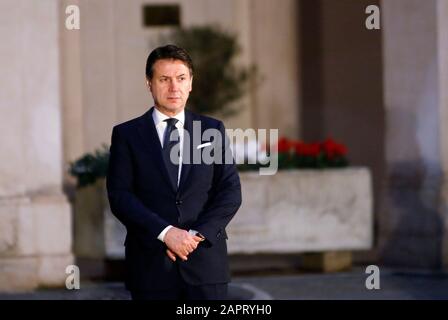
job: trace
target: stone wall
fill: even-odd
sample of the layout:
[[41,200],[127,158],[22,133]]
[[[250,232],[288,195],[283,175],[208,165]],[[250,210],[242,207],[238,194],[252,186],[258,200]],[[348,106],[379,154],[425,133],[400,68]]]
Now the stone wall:
[[228,226],[227,231],[229,237],[228,248],[230,253],[295,253],[346,250],[368,250],[372,248],[373,242],[373,198],[370,171],[365,168],[348,168],[342,169],[307,170],[283,170],[272,176],[261,176],[256,172],[246,172],[240,174],[242,186],[243,204],[235,217]]
[[41,1],[6,0],[0,2],[0,18],[2,25],[0,36],[4,40],[0,46],[2,65],[2,76],[0,80],[0,114],[3,119],[0,132],[0,291],[32,289],[40,285],[51,286],[64,284],[66,276],[65,271],[67,265],[73,263],[73,257],[71,253],[71,212],[70,207],[61,189],[63,167],[62,162],[61,108],[60,97],[58,18],[57,14],[58,0]]

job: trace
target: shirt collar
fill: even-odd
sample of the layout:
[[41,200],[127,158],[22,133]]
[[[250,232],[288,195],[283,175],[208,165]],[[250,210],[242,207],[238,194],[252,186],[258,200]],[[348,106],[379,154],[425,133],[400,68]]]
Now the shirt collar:
[[[165,120],[170,118],[170,117],[162,113],[156,108],[154,106],[154,110],[152,114],[153,120],[156,126],[157,126]],[[180,112],[172,118],[176,118],[180,123],[183,127],[185,120],[185,111],[183,110]]]

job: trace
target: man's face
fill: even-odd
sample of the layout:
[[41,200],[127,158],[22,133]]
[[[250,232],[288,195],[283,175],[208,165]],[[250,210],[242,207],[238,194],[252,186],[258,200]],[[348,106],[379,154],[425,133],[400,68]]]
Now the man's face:
[[186,64],[179,60],[169,59],[162,59],[156,61],[153,66],[153,78],[148,80],[148,85],[153,97],[156,107],[163,113],[169,116],[173,116],[182,111],[185,107],[187,100],[192,89],[192,78],[189,69]]

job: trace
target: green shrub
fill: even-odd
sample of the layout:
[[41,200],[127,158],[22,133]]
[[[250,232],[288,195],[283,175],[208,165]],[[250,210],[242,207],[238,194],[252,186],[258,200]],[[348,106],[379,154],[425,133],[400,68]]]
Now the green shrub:
[[73,162],[70,163],[69,169],[69,173],[77,179],[77,187],[80,188],[93,184],[99,179],[106,177],[108,165],[109,157],[109,149],[107,145],[103,144],[101,148],[96,150],[92,153],[88,153],[79,158]]
[[183,29],[178,29],[171,34],[170,39],[174,44],[187,50],[193,60],[194,70],[193,89],[191,93],[187,104],[190,109],[195,112],[216,115],[224,117],[235,114],[241,110],[241,105],[236,102],[245,95],[251,85],[255,85],[257,71],[254,65],[248,67],[236,66],[235,59],[241,50],[238,44],[236,36],[217,27],[211,26],[204,27],[194,27]]

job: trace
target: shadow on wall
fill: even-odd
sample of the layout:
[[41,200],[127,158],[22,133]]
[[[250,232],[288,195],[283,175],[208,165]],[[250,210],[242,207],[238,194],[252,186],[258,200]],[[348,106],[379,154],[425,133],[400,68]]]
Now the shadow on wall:
[[442,247],[442,242],[444,230],[443,225],[443,220],[440,215],[440,205],[442,181],[440,172],[429,169],[421,160],[417,162],[399,162],[391,167],[384,191],[382,211],[382,216],[380,220],[380,236],[379,251],[380,261],[386,265],[414,268],[441,269],[443,264]]

